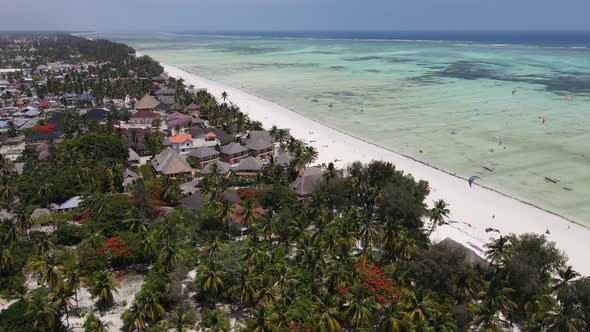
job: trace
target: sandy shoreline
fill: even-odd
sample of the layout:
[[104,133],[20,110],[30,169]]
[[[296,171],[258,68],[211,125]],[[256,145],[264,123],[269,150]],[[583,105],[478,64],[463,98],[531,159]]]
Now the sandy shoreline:
[[178,67],[162,64],[170,76],[183,78],[187,83],[199,88],[207,88],[209,92],[218,97],[225,91],[229,94],[229,100],[236,104],[253,119],[261,122],[267,129],[274,125],[280,128],[290,128],[293,135],[304,140],[319,151],[319,163],[327,163],[339,160],[336,165],[341,168],[354,161],[370,162],[372,160],[382,160],[391,162],[400,170],[413,175],[416,180],[423,179],[429,181],[432,191],[428,198],[429,204],[438,199],[443,199],[450,204],[452,224],[438,228],[432,237],[435,241],[450,237],[479,252],[476,247],[482,247],[492,237],[498,237],[498,233],[486,233],[485,228],[490,227],[498,229],[504,234],[513,233],[544,233],[549,230],[548,239],[556,242],[558,247],[566,253],[575,269],[585,275],[590,275],[590,260],[585,259],[585,251],[590,250],[590,229],[571,222],[560,216],[488,188],[480,186],[469,187],[466,180],[416,160],[407,157],[352,136],[313,120],[272,102],[244,91],[191,73]]

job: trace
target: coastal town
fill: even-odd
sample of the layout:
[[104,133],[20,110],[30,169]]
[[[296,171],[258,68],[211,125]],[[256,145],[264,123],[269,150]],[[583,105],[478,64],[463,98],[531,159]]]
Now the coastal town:
[[444,199],[426,203],[431,187],[383,161],[342,165],[318,160],[319,152],[313,145],[293,135],[289,127],[266,126],[243,113],[227,91],[215,96],[204,86],[195,86],[165,72],[159,63],[125,45],[56,33],[14,33],[0,34],[0,282],[0,331],[470,331],[501,331],[519,329],[529,331],[590,331],[590,280],[574,271],[561,251],[542,234],[500,235],[478,251],[450,238],[431,242],[433,232],[449,223],[450,206]]

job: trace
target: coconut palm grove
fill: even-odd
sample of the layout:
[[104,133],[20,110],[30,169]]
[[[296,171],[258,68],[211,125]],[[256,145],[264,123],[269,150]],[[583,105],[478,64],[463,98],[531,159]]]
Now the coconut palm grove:
[[443,200],[428,203],[429,184],[399,170],[389,162],[354,163],[343,169],[316,164],[317,151],[282,128],[266,128],[240,111],[229,93],[218,96],[165,75],[159,63],[123,44],[56,33],[11,33],[0,33],[1,140],[0,185],[0,331],[213,331],[319,331],[323,332],[356,331],[398,332],[403,331],[590,331],[590,278],[580,275],[568,265],[567,258],[544,234],[503,235],[487,243],[482,256],[450,239],[431,241],[437,227],[448,222],[453,206]]

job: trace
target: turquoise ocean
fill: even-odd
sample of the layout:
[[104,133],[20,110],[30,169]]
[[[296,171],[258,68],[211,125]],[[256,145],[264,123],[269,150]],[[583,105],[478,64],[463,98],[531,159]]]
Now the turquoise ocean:
[[590,225],[590,37],[578,36],[567,42],[558,36],[534,39],[490,36],[482,38],[467,35],[431,38],[404,38],[400,35],[374,39],[370,36],[288,35],[233,35],[165,34],[148,35],[104,34],[98,36],[128,44],[162,62],[181,67],[191,72],[259,95],[316,120],[380,145],[464,177],[478,175],[482,184],[564,216],[581,224]]

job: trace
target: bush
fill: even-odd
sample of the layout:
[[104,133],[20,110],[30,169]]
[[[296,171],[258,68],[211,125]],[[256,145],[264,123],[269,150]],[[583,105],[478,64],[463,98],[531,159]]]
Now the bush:
[[25,317],[28,307],[27,303],[23,301],[19,301],[9,306],[9,307],[4,310],[0,312],[0,331],[29,331],[36,332],[41,330],[35,328],[33,321]]
[[67,246],[71,246],[79,244],[83,239],[83,232],[80,226],[68,224],[69,223],[60,223],[57,228],[55,235],[56,235],[56,244],[64,245]]

